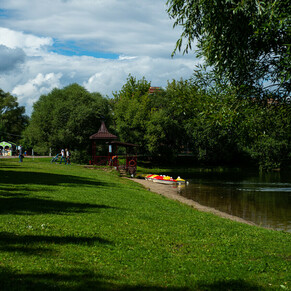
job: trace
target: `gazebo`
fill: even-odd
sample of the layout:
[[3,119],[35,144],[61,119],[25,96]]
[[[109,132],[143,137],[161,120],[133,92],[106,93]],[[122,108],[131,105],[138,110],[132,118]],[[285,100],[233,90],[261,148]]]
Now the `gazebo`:
[[[118,141],[118,137],[110,133],[106,127],[104,121],[102,121],[100,128],[97,133],[90,136],[90,140],[92,141],[92,158],[89,164],[98,165],[106,165],[113,166],[119,171],[124,169],[127,172],[132,175],[134,175],[136,171],[137,159],[137,154],[136,149],[138,145],[130,143],[122,142]],[[120,153],[120,148],[123,150]]]
[[17,145],[15,143],[3,141],[1,142],[0,143],[0,155],[5,156],[11,156],[13,155],[13,151],[16,151]]

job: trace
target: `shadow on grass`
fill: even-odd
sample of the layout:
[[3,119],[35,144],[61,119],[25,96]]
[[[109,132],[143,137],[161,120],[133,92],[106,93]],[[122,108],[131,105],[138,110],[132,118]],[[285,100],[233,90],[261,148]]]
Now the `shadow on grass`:
[[237,291],[241,290],[245,291],[252,290],[265,290],[242,281],[231,281],[229,282],[223,281],[210,285],[205,284],[188,287],[172,287],[146,286],[139,285],[133,286],[123,286],[125,285],[111,283],[112,279],[117,282],[118,278],[111,277],[98,274],[82,269],[69,270],[65,273],[47,273],[25,274],[18,274],[0,266],[0,281],[2,290],[7,290],[11,291],[16,290],[89,290],[120,290],[124,291],[129,290],[129,291],[138,290],[144,291],[147,290],[163,290],[178,291],[195,290],[199,291],[206,290],[212,291],[219,290]]
[[114,207],[104,205],[85,203],[78,203],[62,201],[44,199],[40,198],[30,198],[18,196],[11,198],[0,198],[0,214],[30,215],[35,214],[54,214],[63,215],[69,213],[78,213],[95,212],[99,209],[117,209]]
[[[5,164],[1,164],[0,162],[0,171],[2,167],[3,168],[10,168],[8,169],[15,168],[19,168],[19,166],[13,166]],[[1,158],[0,160],[1,162]]]
[[80,269],[74,270],[70,270],[66,273],[52,273],[20,274],[15,273],[6,268],[0,267],[0,282],[1,286],[0,289],[3,290],[11,291],[15,290],[19,291],[24,290],[120,290],[112,287],[114,286],[106,282],[107,281],[113,279],[110,277],[104,276],[90,272]]
[[12,233],[6,232],[2,232],[0,235],[0,250],[7,252],[20,252],[27,255],[45,255],[55,252],[48,247],[51,245],[65,245],[70,244],[91,246],[97,244],[113,244],[109,240],[103,239],[99,237],[86,237],[64,236],[52,236],[30,235],[16,235]]
[[194,290],[200,290],[219,291],[224,290],[235,291],[239,290],[246,291],[253,291],[266,290],[266,288],[261,287],[239,279],[240,280],[231,280],[219,281],[209,284],[204,282],[200,282],[196,285],[197,287],[198,288]]
[[[0,197],[10,197],[14,198],[29,197],[31,193],[35,193],[40,192],[40,189],[34,188],[27,186],[19,186],[11,188],[10,186],[2,187],[0,185]],[[56,191],[52,188],[47,188],[49,189],[45,189],[46,194],[47,193]],[[50,197],[48,196],[44,196],[42,193],[41,198],[44,199],[50,199]],[[25,192],[27,193],[22,193]]]
[[[35,172],[17,171],[6,171],[0,170],[0,178],[1,184],[27,185],[43,185],[54,186],[58,185],[73,186],[107,186],[110,184],[102,182],[88,179],[81,177],[71,175],[48,173]],[[112,184],[109,185],[112,186]]]
[[67,187],[72,187],[76,186],[84,188],[85,187],[104,187],[108,186],[112,187],[112,184],[111,184],[76,176],[62,174],[15,171],[1,171],[0,173],[1,180],[0,193],[0,214],[39,214],[48,213],[53,214],[78,213],[91,212],[97,209],[114,208],[109,206],[103,205],[84,203],[78,203],[54,200],[51,200],[44,196],[31,198],[26,194],[20,192],[39,192],[38,187],[31,187],[31,185],[38,185],[51,186],[46,188],[44,192],[54,191],[53,186],[61,185]]
[[[4,197],[11,197],[15,198],[20,197],[28,196],[29,194],[20,193],[15,191],[17,189],[10,189],[6,188],[8,189],[2,188],[0,186],[0,198],[1,196]],[[18,188],[17,191],[20,191]]]
[[98,243],[108,244],[111,242],[110,241],[96,237],[86,237],[64,236],[53,236],[31,235],[16,235],[12,233],[6,232],[1,232],[0,235],[0,245],[3,244],[29,244],[45,243],[62,244],[80,244],[93,245],[97,242]]

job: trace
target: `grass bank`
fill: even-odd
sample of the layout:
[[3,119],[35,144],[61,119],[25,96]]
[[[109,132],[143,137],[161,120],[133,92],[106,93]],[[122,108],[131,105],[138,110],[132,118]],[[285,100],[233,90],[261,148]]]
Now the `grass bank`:
[[290,289],[291,237],[290,233],[276,232],[223,219],[210,214],[199,212],[185,205],[172,201],[143,189],[140,185],[119,177],[114,173],[88,169],[75,165],[69,166],[52,164],[46,159],[27,159],[21,164],[16,160],[2,160],[0,167],[0,290],[120,290],[286,290]]

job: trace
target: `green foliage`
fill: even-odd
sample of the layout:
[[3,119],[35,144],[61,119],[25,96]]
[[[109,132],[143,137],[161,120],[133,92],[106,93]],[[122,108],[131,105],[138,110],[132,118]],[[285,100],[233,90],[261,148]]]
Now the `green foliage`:
[[146,129],[146,122],[148,119],[150,111],[150,101],[148,92],[150,87],[150,83],[145,80],[145,78],[137,81],[135,77],[129,76],[126,83],[119,92],[114,92],[114,118],[117,132],[119,137],[122,141],[139,144],[143,149],[145,148],[144,137]]
[[286,158],[287,148],[288,150],[288,145],[285,140],[282,141],[266,135],[261,135],[258,140],[254,141],[250,150],[249,150],[251,157],[255,158],[258,162],[261,169],[264,170],[269,170],[276,169],[281,167],[282,163]]
[[211,214],[200,212],[192,208],[150,192],[133,182],[104,171],[86,169],[76,165],[68,166],[51,164],[47,161],[27,159],[21,166],[16,160],[1,160],[0,175],[6,178],[1,182],[0,193],[0,262],[0,278],[2,290],[189,290],[271,290],[290,289],[290,251],[291,237],[290,233],[273,231],[224,219]]
[[286,103],[280,103],[270,104],[248,100],[248,102],[244,102],[244,106],[240,114],[240,125],[238,129],[238,142],[245,152],[246,152],[257,161],[261,169],[268,170],[280,167],[286,165],[290,161],[291,145],[291,111],[290,104]]
[[202,93],[199,101],[196,106],[199,113],[192,119],[190,124],[191,134],[197,154],[199,160],[217,162],[229,162],[234,160],[237,153],[236,136],[238,107],[239,107],[237,98],[230,92],[220,92],[219,94],[207,93],[209,94]]
[[190,134],[187,130],[189,127],[189,122],[197,113],[197,108],[196,106],[199,94],[197,92],[197,88],[188,81],[181,80],[177,81],[173,80],[172,82],[168,82],[166,89],[162,90],[151,96],[152,104],[151,114],[147,124],[147,128],[146,137],[148,149],[150,154],[159,155],[168,160],[170,160],[182,151],[185,151],[193,142],[191,141]]
[[257,92],[266,91],[274,92],[285,99],[290,94],[291,86],[290,82],[291,78],[290,55],[291,44],[290,31],[290,16],[291,6],[289,0],[255,1],[226,0],[220,1],[190,0],[167,0],[169,16],[175,20],[174,26],[179,26],[183,29],[181,36],[177,42],[175,51],[181,50],[183,39],[186,39],[185,53],[191,50],[193,41],[198,41],[199,55],[203,56],[208,64],[215,67],[221,75],[226,75],[235,86],[243,86],[244,90],[254,92],[253,87]]
[[128,80],[120,92],[115,93],[114,106],[114,116],[119,137],[124,141],[140,144],[140,152],[156,157],[160,157],[167,160],[172,160],[188,142],[184,129],[188,120],[193,114],[195,110],[192,106],[195,104],[196,90],[188,81],[171,81],[165,90],[160,89],[149,95],[150,84],[144,78],[138,81],[130,75]]
[[270,104],[271,96],[267,96],[263,99],[257,98],[239,98],[237,87],[231,86],[226,78],[221,78],[216,70],[210,71],[200,67],[190,80],[170,81],[165,89],[161,89],[153,94],[148,93],[149,84],[143,79],[139,81],[132,77],[129,78],[127,83],[115,97],[113,110],[119,136],[124,140],[141,145],[140,152],[168,162],[174,160],[180,152],[191,152],[193,158],[200,162],[225,164],[242,162],[251,164],[254,160],[262,169],[267,170],[281,167],[287,164],[291,156],[291,119],[290,102],[282,100]]
[[5,93],[4,91],[0,89],[0,141],[4,140],[9,141],[18,142],[21,138],[21,134],[25,127],[27,126],[29,118],[25,114],[25,109],[23,106],[19,106],[18,101],[17,103],[17,98],[13,96],[9,93]]
[[25,132],[25,136],[37,153],[47,153],[49,148],[58,151],[62,148],[67,147],[72,150],[87,150],[89,146],[89,136],[96,132],[100,125],[100,119],[109,116],[109,107],[108,100],[103,97],[98,93],[90,93],[80,86],[75,83],[62,89],[55,89],[47,95],[42,95],[34,105],[30,124]]
[[87,150],[75,150],[71,151],[71,162],[79,164],[88,164],[88,162],[91,158],[91,155],[89,154]]

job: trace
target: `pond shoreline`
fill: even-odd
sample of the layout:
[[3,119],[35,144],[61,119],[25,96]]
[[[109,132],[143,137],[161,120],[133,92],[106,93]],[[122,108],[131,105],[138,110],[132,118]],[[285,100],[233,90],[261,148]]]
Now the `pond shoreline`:
[[229,214],[210,207],[204,206],[190,199],[184,197],[178,194],[178,190],[177,188],[170,185],[161,184],[146,180],[134,178],[129,179],[132,180],[142,185],[147,189],[152,192],[162,195],[170,199],[175,200],[188,205],[199,211],[201,211],[211,213],[223,218],[230,219],[230,220],[251,225],[260,227],[258,225],[252,222],[239,217],[235,216]]

